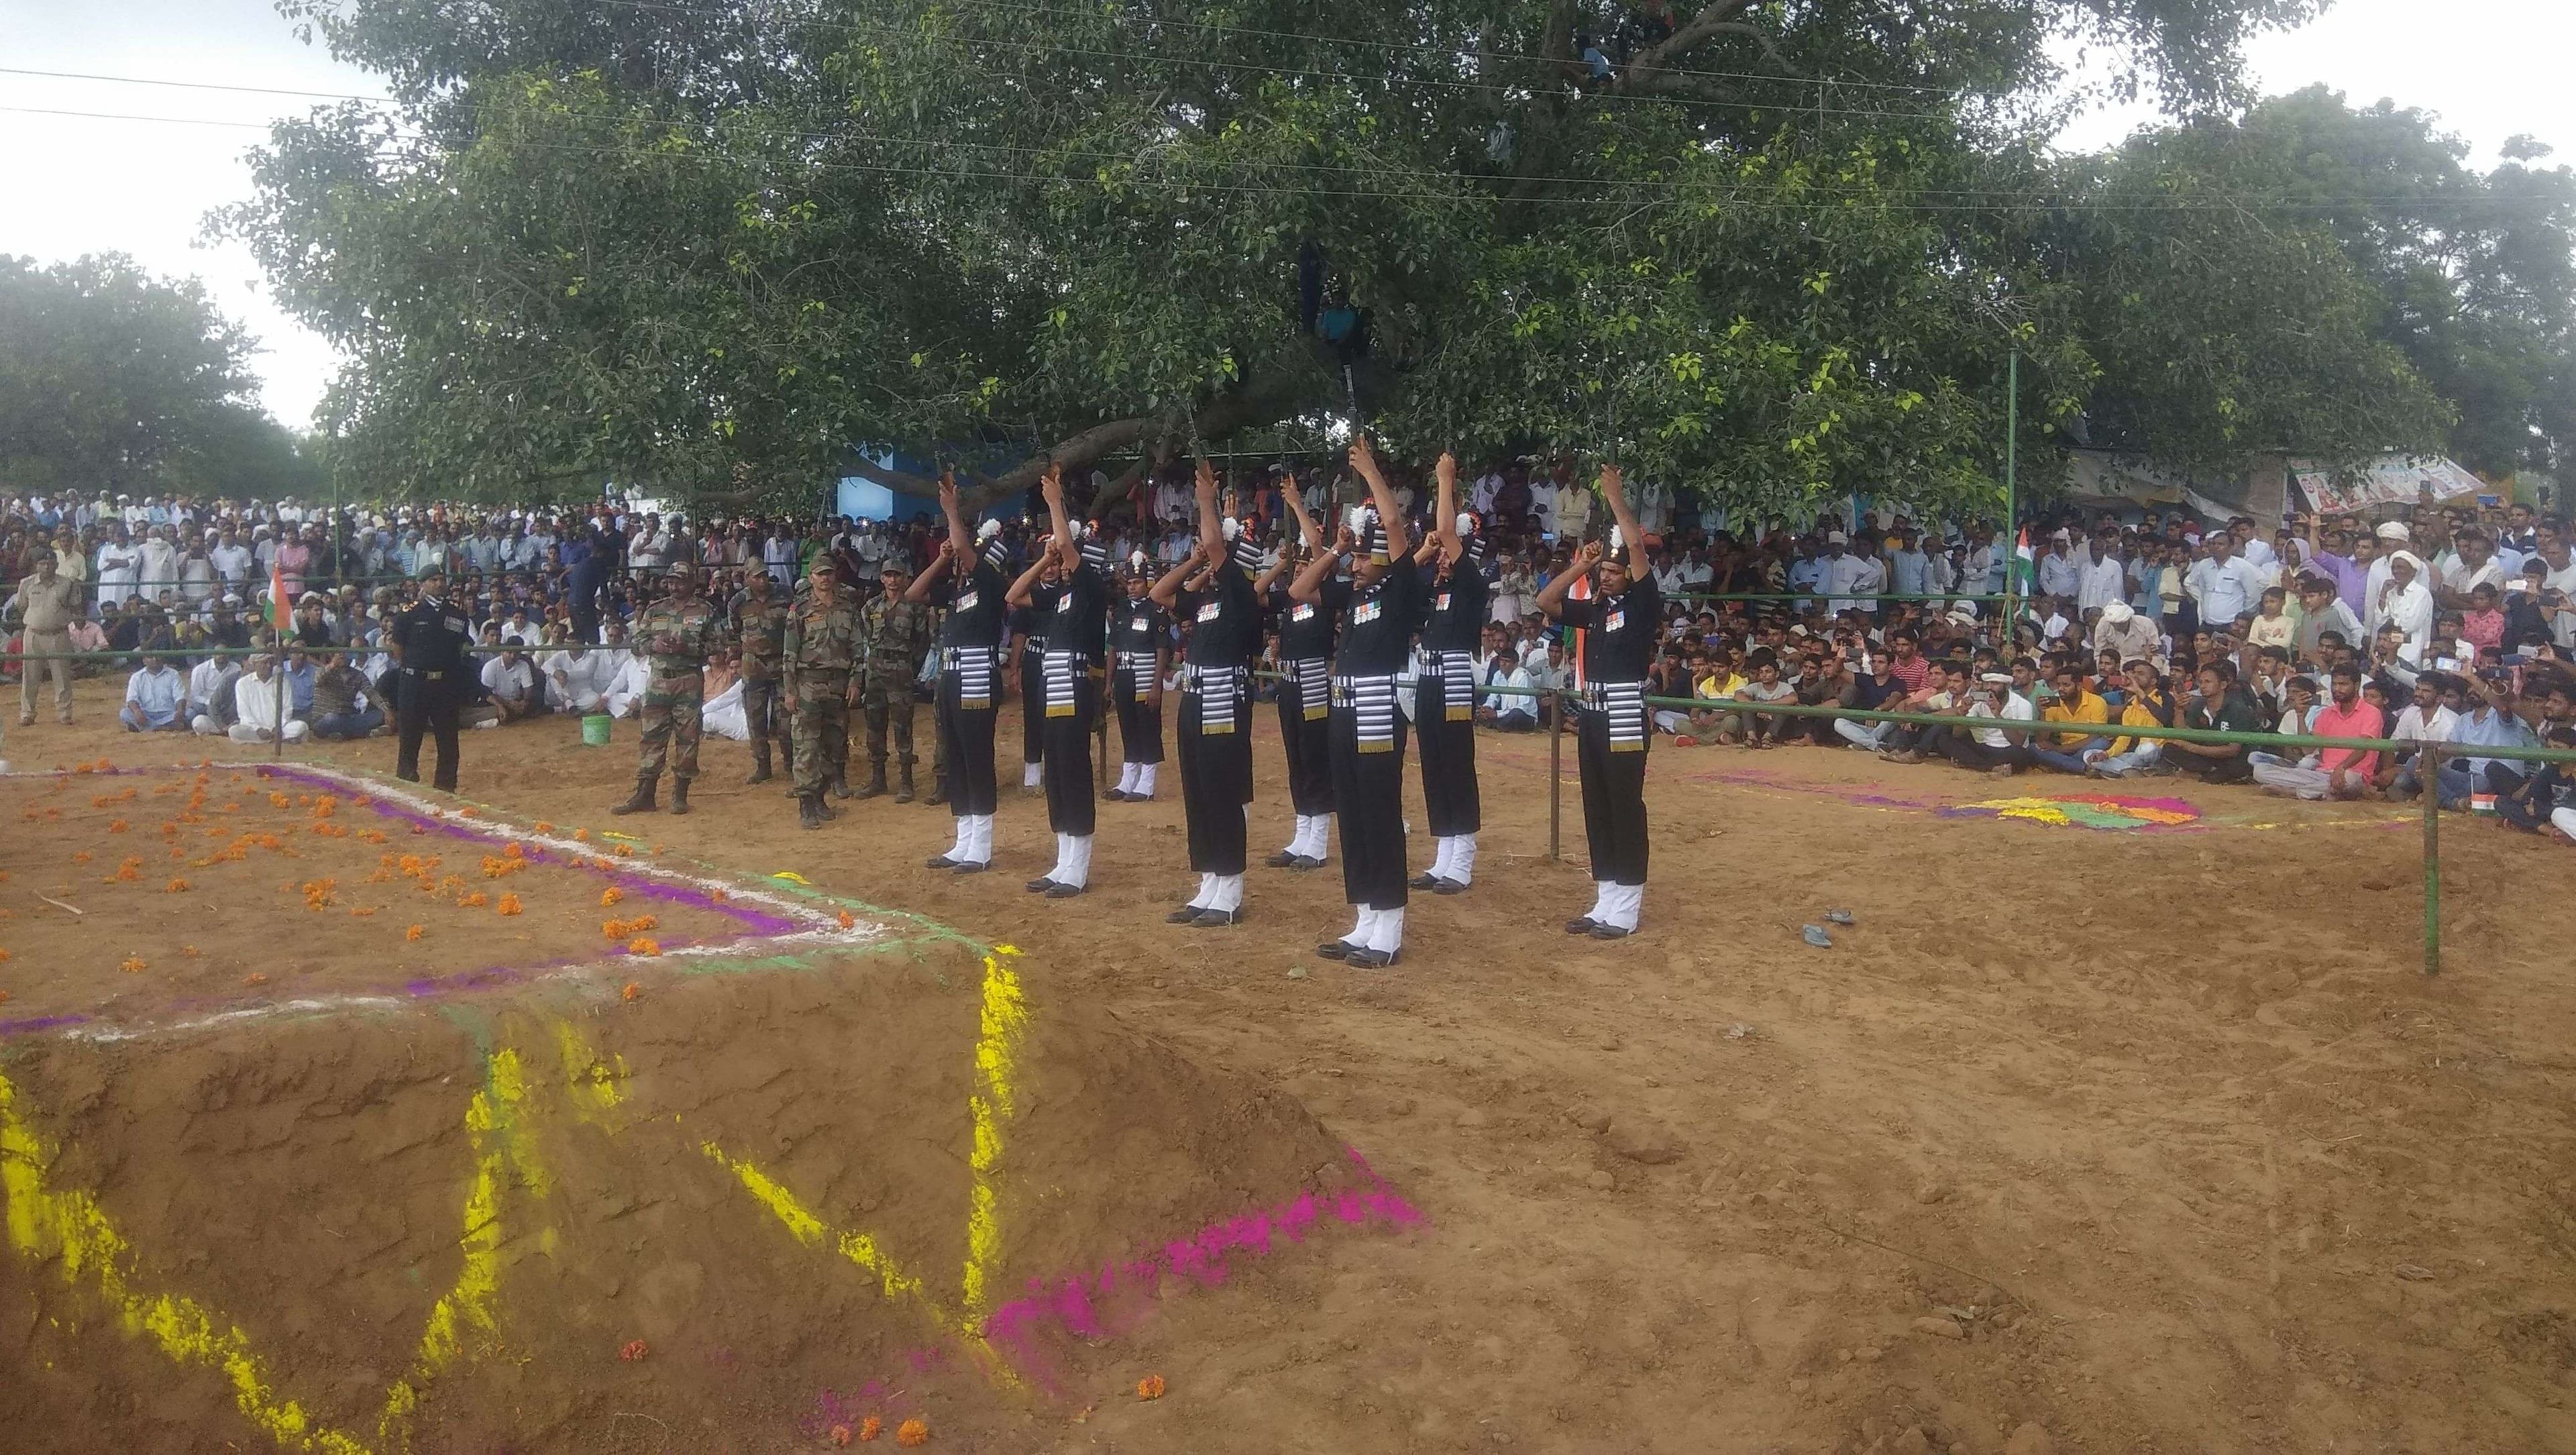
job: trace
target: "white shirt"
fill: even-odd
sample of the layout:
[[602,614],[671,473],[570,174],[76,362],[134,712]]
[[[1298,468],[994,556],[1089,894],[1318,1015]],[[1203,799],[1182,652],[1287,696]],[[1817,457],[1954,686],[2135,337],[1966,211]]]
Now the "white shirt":
[[577,702],[586,697],[604,696],[617,678],[619,664],[604,652],[592,650],[575,659],[569,652],[557,652],[546,659],[545,668],[547,675],[566,702]]
[[225,659],[209,658],[193,667],[188,679],[188,697],[191,707],[201,710],[211,709],[215,692],[222,686],[226,670]]
[[[1841,557],[1827,556],[1816,562],[1816,585],[1827,593],[1847,596],[1852,593],[1876,590],[1882,573],[1874,560],[1846,552]],[[1846,610],[1867,609],[1872,603],[1861,600],[1836,600],[1828,603],[1828,612],[1838,613]]]
[[2401,649],[2413,660],[2420,661],[2432,628],[2435,608],[2431,594],[2420,577],[2401,589],[2390,589],[2378,612],[2379,620],[2370,627],[2374,634],[2381,626],[2394,625],[2404,630],[2407,639]]
[[252,557],[250,550],[236,543],[231,545],[218,545],[209,552],[209,558],[217,574],[226,582],[239,587],[246,579]]
[[2079,612],[2096,609],[2126,599],[2124,566],[2120,558],[2106,554],[2099,562],[2092,560],[2089,552],[2078,558],[2076,566],[2077,586],[2076,596]]
[[2232,626],[2235,618],[2252,610],[2270,583],[2262,571],[2243,558],[2230,556],[2224,563],[2205,559],[2194,564],[2186,578],[2185,587],[2197,604],[2202,627],[2214,630]]
[[181,709],[186,683],[180,674],[162,661],[134,672],[129,678],[124,701],[139,707],[147,720],[157,723],[173,720]]
[[1490,676],[1482,682],[1488,688],[1514,689],[1507,691],[1488,691],[1481,697],[1481,706],[1501,712],[1535,710],[1535,699],[1528,694],[1536,687],[1528,672],[1517,665],[1507,672]]
[[2399,714],[2396,726],[2390,734],[2391,740],[2448,743],[2457,735],[2461,715],[2446,705],[2437,704],[2428,720],[2420,706],[2411,703]]
[[2074,596],[2081,585],[2074,558],[2053,551],[2040,557],[2037,563],[2036,574],[2039,594],[2049,596]]
[[[2031,702],[2016,692],[2006,691],[2000,713],[1994,708],[1982,703],[1971,704],[1966,713],[1966,717],[2017,722],[2032,722],[2036,720],[2036,710]],[[1985,747],[1998,748],[2009,746],[2004,730],[2000,728],[1979,728],[1972,730],[1977,741]]]
[[483,686],[496,699],[516,701],[525,700],[533,689],[534,677],[530,664],[524,660],[513,662],[503,655],[495,654],[485,660],[480,676]]
[[2461,560],[2452,557],[2441,570],[2445,589],[2464,597],[2478,584],[2493,586],[2501,600],[2507,578],[2507,569],[2499,559],[2491,556],[2483,566],[2473,571]]
[[274,733],[279,727],[278,704],[280,676],[273,668],[270,677],[264,680],[246,670],[235,685],[235,710],[237,723],[264,733]]

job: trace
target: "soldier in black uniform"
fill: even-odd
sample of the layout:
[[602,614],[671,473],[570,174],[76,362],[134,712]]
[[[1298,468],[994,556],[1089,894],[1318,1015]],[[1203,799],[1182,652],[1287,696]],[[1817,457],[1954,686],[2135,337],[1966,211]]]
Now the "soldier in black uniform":
[[1329,748],[1329,677],[1338,626],[1337,606],[1291,600],[1287,589],[1306,560],[1326,547],[1326,539],[1306,510],[1293,478],[1281,494],[1295,520],[1302,552],[1283,548],[1278,565],[1257,584],[1262,602],[1277,614],[1277,663],[1281,678],[1277,701],[1287,780],[1296,825],[1290,844],[1264,861],[1271,867],[1307,870],[1322,867],[1328,855],[1336,808]]
[[1431,869],[1410,881],[1410,887],[1447,895],[1462,892],[1471,884],[1481,812],[1474,737],[1475,657],[1487,616],[1488,592],[1482,573],[1482,539],[1458,509],[1455,458],[1444,452],[1435,469],[1438,491],[1430,535],[1416,561],[1429,573],[1420,645],[1424,664],[1417,679],[1415,724],[1428,828],[1438,847]]
[[[1383,967],[1399,961],[1408,884],[1402,799],[1405,723],[1396,701],[1397,682],[1422,614],[1421,580],[1408,559],[1411,543],[1395,497],[1364,437],[1351,445],[1350,463],[1369,486],[1375,505],[1339,532],[1335,545],[1307,566],[1290,589],[1293,600],[1336,608],[1341,619],[1331,690],[1331,762],[1338,808],[1345,895],[1358,914],[1353,930],[1318,947],[1318,955],[1363,967]],[[1333,572],[1347,557],[1353,574],[1347,587],[1332,581]]]
[[1196,489],[1200,537],[1192,555],[1154,586],[1153,597],[1193,624],[1182,674],[1183,696],[1179,717],[1179,756],[1191,867],[1201,875],[1198,893],[1167,917],[1167,922],[1213,928],[1242,922],[1248,805],[1252,795],[1250,664],[1261,640],[1258,606],[1249,571],[1260,564],[1259,544],[1230,514],[1221,517],[1214,471],[1204,459],[1198,463]]
[[399,730],[396,776],[404,781],[419,782],[419,750],[425,730],[435,735],[437,756],[434,787],[452,793],[457,789],[459,753],[459,710],[477,677],[467,666],[465,647],[471,642],[471,629],[463,607],[445,600],[445,573],[434,570],[421,578],[422,597],[395,618],[391,644],[400,677]]
[[1113,801],[1149,801],[1155,796],[1156,778],[1164,755],[1162,701],[1172,639],[1170,614],[1147,595],[1154,579],[1143,551],[1133,551],[1120,580],[1128,597],[1112,611],[1109,691],[1114,702],[1122,740],[1121,780],[1103,795]]
[[[1642,527],[1626,501],[1620,469],[1604,465],[1598,483],[1615,521],[1607,553],[1597,542],[1584,545],[1569,569],[1544,586],[1536,602],[1545,615],[1581,632],[1578,687],[1577,750],[1585,823],[1597,896],[1591,911],[1566,923],[1567,933],[1603,939],[1623,938],[1637,931],[1649,860],[1648,825],[1642,791],[1653,730],[1645,702],[1647,673],[1661,635],[1662,604],[1656,580],[1645,568]],[[1589,599],[1569,599],[1573,584],[1598,571]]]
[[1042,726],[1042,781],[1057,842],[1057,860],[1047,874],[1028,883],[1029,890],[1053,898],[1071,898],[1086,889],[1097,815],[1090,741],[1098,706],[1098,682],[1093,673],[1101,657],[1110,587],[1093,554],[1085,552],[1065,509],[1060,467],[1051,461],[1041,484],[1053,528],[1044,551],[1010,589],[1009,602],[1034,606],[1043,647],[1035,693],[1024,700],[1023,711]]

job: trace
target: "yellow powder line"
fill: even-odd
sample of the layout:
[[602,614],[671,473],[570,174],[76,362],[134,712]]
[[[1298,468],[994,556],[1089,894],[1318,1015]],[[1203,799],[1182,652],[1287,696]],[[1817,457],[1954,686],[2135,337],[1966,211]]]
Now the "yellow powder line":
[[353,1437],[311,1421],[295,1401],[280,1401],[242,1329],[215,1312],[183,1296],[130,1293],[123,1268],[130,1247],[89,1194],[49,1189],[45,1173],[52,1157],[16,1113],[14,1087],[0,1075],[0,1193],[7,1201],[6,1233],[12,1249],[36,1262],[58,1258],[63,1279],[69,1284],[93,1283],[130,1336],[147,1337],[173,1362],[217,1368],[231,1386],[240,1412],[284,1448],[330,1455],[370,1455],[369,1448]]
[[464,1258],[455,1284],[433,1307],[410,1374],[392,1387],[378,1425],[379,1439],[391,1448],[406,1445],[408,1420],[416,1412],[422,1391],[465,1352],[464,1333],[469,1329],[497,1337],[497,1302],[503,1234],[500,1201],[515,1169],[519,1186],[541,1196],[547,1184],[528,1138],[518,1135],[518,1119],[526,1098],[525,1073],[515,1052],[506,1048],[492,1053],[487,1066],[487,1088],[473,1094],[464,1120],[476,1167],[464,1204],[460,1242]]
[[961,1278],[961,1297],[968,1325],[977,1325],[990,1309],[992,1285],[1001,1260],[1002,1242],[996,1175],[1004,1148],[1003,1124],[1015,1114],[1020,1048],[1029,1016],[1019,980],[1007,962],[1019,952],[1005,944],[986,957],[975,1069],[976,1087],[970,1098],[973,1135],[966,1259]]
[[768,1211],[803,1245],[829,1248],[877,1278],[882,1294],[890,1301],[912,1301],[943,1328],[959,1328],[959,1319],[937,1306],[920,1279],[902,1269],[869,1234],[853,1231],[836,1232],[782,1184],[752,1163],[730,1156],[714,1142],[701,1142],[702,1153],[732,1174],[748,1194]]

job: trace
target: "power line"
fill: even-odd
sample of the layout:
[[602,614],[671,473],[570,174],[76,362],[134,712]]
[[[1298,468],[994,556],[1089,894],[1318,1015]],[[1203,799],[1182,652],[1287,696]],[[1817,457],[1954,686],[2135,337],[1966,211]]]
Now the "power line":
[[239,93],[366,102],[381,105],[398,105],[392,98],[366,96],[354,93],[342,93],[195,81],[174,80],[132,76],[0,66],[0,74],[53,79],[63,79]]
[[[1841,189],[1819,187],[1823,200],[1797,201],[1743,197],[1718,191],[1721,184],[1683,179],[1567,177],[1531,180],[1610,190],[1580,195],[1540,195],[1524,201],[1593,206],[1629,205],[1639,199],[1615,194],[1655,188],[1666,196],[1715,196],[1737,208],[1785,213],[1847,212],[1863,209],[1944,212],[1997,211],[2016,207],[2113,212],[2224,211],[2323,213],[2511,205],[2512,198],[2351,199],[2303,202],[2261,194],[2209,194],[2130,202],[2089,200],[2055,190],[1903,188]],[[1274,195],[1291,192],[1362,200],[1435,202],[1498,201],[1473,184],[1512,178],[1399,171],[1400,178],[1429,182],[1454,178],[1460,186],[1443,191],[1313,187],[1144,176],[1126,177],[1115,185],[1228,194]],[[1006,181],[1027,184],[1087,184],[1093,179],[1060,173],[809,159],[796,164],[807,171]],[[598,157],[776,166],[777,160],[715,151],[683,151],[520,138],[515,145]],[[864,141],[896,146],[981,148],[1029,154],[1132,161],[1129,153],[1084,152],[863,133],[755,132],[753,136]],[[0,113],[270,131],[273,123],[0,105]],[[1275,163],[1276,168],[1370,175],[1369,169],[1308,163]],[[428,132],[388,134],[385,142],[436,141]],[[1949,201],[1895,201],[1904,198],[1956,199]]]

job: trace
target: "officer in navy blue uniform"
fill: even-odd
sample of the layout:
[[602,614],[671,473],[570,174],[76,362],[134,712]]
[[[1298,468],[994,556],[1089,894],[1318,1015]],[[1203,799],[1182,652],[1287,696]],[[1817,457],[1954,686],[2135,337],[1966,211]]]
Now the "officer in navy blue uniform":
[[434,570],[421,578],[422,597],[395,618],[390,643],[400,677],[399,730],[396,776],[404,781],[419,782],[419,750],[425,731],[436,736],[435,788],[452,793],[457,789],[459,754],[459,711],[478,678],[468,666],[465,649],[472,638],[464,607],[445,598],[445,573]]

